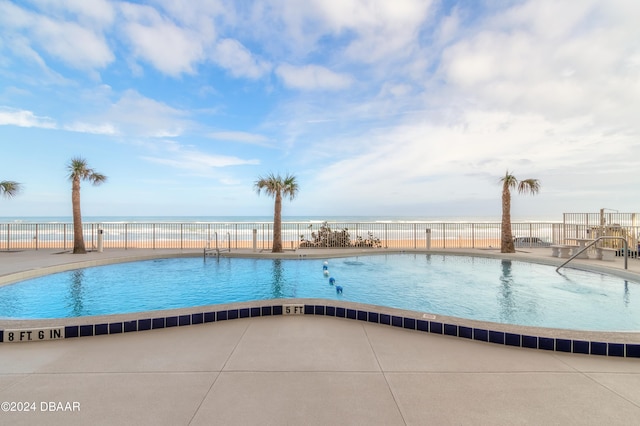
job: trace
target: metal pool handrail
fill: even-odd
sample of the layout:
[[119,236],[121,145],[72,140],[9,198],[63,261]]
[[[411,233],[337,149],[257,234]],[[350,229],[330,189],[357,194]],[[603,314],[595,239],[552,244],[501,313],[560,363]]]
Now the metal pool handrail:
[[577,257],[582,253],[595,244],[601,240],[606,239],[615,239],[623,241],[624,251],[624,270],[629,269],[627,268],[628,262],[628,245],[626,239],[622,237],[614,236],[602,236],[598,237],[572,256],[565,262],[557,268],[556,267],[556,272],[567,264],[572,260]]
[[227,232],[227,240],[228,246],[225,250],[225,248],[219,248],[218,243],[218,233],[214,231],[215,243],[215,248],[209,248],[205,247],[204,250],[204,254],[205,260],[208,253],[213,252],[215,251],[217,256],[219,257],[221,252],[222,252],[226,251],[231,252],[231,240],[230,242],[231,237],[229,232]]

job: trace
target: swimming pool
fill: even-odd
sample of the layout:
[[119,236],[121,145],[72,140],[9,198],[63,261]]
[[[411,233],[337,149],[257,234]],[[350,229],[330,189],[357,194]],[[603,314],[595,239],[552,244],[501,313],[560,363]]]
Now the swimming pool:
[[[279,298],[313,298],[350,301],[450,316],[509,324],[597,331],[640,331],[640,302],[634,303],[632,295],[640,289],[638,283],[611,276],[571,269],[559,274],[550,266],[511,260],[478,257],[432,254],[389,254],[328,259],[328,274],[322,274],[323,259],[290,260],[285,259],[221,258],[204,261],[200,258],[170,258],[81,269],[32,279],[0,288],[0,318],[57,318],[124,313]],[[331,276],[344,290],[342,294],[336,293],[335,286],[328,283]]]

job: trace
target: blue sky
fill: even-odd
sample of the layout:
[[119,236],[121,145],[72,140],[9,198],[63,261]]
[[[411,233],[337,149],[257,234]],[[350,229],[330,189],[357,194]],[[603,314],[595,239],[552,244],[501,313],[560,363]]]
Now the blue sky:
[[640,187],[640,2],[634,0],[429,1],[425,0],[271,0],[251,1],[181,0],[115,1],[101,0],[0,0],[0,180],[18,180],[25,190],[12,200],[0,199],[0,216],[68,216],[71,212],[66,166],[72,157],[81,156],[110,180],[100,187],[82,186],[84,215],[271,215],[272,200],[253,191],[254,180],[268,172],[295,173],[301,188],[296,201],[284,203],[284,215],[498,216],[501,208],[499,179],[508,169],[520,178],[539,178],[543,187],[539,196],[513,196],[514,216],[560,216],[562,212],[595,212],[602,208],[637,212]]

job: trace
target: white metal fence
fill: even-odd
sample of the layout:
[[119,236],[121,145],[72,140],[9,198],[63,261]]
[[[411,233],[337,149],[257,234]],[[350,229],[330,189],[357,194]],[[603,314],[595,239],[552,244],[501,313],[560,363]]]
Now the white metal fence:
[[[602,209],[597,213],[563,213],[563,220],[564,240],[570,242],[577,239],[593,239],[603,236],[624,238],[627,242],[629,249],[633,251],[639,250],[638,245],[640,238],[640,214],[636,213],[622,213],[608,209]],[[600,246],[622,249],[622,241],[615,239],[601,241]]]
[[[500,222],[474,223],[435,223],[431,222],[411,223],[312,223],[282,222],[283,249],[313,248],[358,247],[405,249],[490,248],[500,247],[501,227]],[[96,249],[100,229],[104,248],[132,249],[136,248],[155,249],[167,248],[176,249],[229,248],[234,249],[253,248],[255,235],[256,250],[271,249],[273,238],[273,223],[213,223],[88,223],[83,225],[85,243],[88,249]],[[598,225],[571,223],[512,223],[513,237],[529,237],[519,247],[537,247],[536,238],[547,244],[563,244],[572,239],[581,238],[592,238],[603,235],[626,237],[629,247],[636,247],[640,230],[638,226]],[[69,223],[0,223],[0,250],[16,250],[49,248],[67,250],[73,248],[73,225]]]
[[[414,248],[486,248],[500,246],[501,223],[329,223],[325,225],[319,224],[284,222],[282,226],[282,239],[285,250],[303,247],[351,247]],[[255,232],[256,248],[260,250],[270,249],[273,241],[273,223],[243,223],[88,223],[83,225],[86,248],[97,248],[98,230],[102,230],[103,248],[191,249],[217,246],[235,249],[253,247]],[[73,227],[71,223],[0,223],[0,250],[33,249],[53,248],[65,250],[73,247]],[[513,236],[520,237],[537,237],[549,243],[560,242],[563,236],[563,225],[556,223],[513,223]]]

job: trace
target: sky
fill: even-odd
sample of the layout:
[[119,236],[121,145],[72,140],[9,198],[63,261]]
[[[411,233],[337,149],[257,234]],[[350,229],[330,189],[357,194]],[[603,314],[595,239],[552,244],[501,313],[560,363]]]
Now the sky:
[[512,216],[561,218],[563,212],[596,212],[603,208],[625,212],[640,212],[640,3],[636,0],[305,0],[156,0],[134,1],[86,0],[0,0],[0,180],[20,181],[23,190],[13,199],[0,198],[0,216],[71,216],[71,201],[67,167],[72,157],[86,158],[88,165],[109,178],[102,186],[82,185],[82,214],[97,216],[261,216],[273,213],[273,199],[255,192],[254,181],[268,173],[295,174],[299,187],[297,198],[283,203],[283,216],[387,215],[392,216],[499,216],[501,212],[501,178],[508,171],[520,179],[538,178],[542,188],[537,196],[513,194]]

